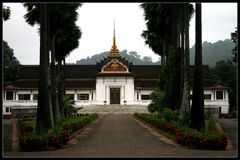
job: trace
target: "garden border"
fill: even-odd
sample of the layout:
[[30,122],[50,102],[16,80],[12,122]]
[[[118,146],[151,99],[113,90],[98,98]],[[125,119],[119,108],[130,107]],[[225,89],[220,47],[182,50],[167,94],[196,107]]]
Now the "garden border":
[[71,136],[69,142],[68,140],[67,145],[72,144],[73,144],[75,140],[76,140],[78,135],[88,127],[103,117],[103,115],[98,113],[96,114],[98,115],[97,118],[92,121],[85,126],[81,128]]
[[181,145],[176,142],[176,141],[169,137],[165,135],[163,135],[159,129],[145,122],[135,118],[136,117],[132,117],[132,119],[139,123],[141,126],[147,129],[148,129],[148,130],[151,134],[155,136],[162,141],[167,144],[173,145],[175,147],[182,147]]

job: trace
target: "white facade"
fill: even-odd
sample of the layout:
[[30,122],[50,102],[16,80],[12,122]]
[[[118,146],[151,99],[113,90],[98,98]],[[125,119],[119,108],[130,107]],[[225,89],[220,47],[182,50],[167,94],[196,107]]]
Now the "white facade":
[[[131,77],[98,77],[96,80],[96,90],[67,90],[66,93],[68,95],[72,95],[76,101],[75,106],[76,108],[85,107],[92,105],[110,105],[110,88],[120,88],[120,105],[138,105],[147,106],[151,103],[151,99],[145,100],[141,99],[143,95],[149,95],[155,90],[134,90],[134,79]],[[33,90],[29,91],[25,90],[15,91],[12,90],[13,94],[13,100],[6,100],[6,93],[10,91],[4,91],[3,110],[3,115],[11,115],[11,107],[18,107],[31,108],[37,106],[37,100],[33,100],[34,94],[37,94],[37,90]],[[204,99],[205,110],[210,109],[219,110],[219,106],[221,109],[221,113],[229,113],[229,95],[227,90],[204,90],[205,100]],[[23,100],[19,99],[22,94],[29,95],[30,99],[28,100]],[[86,100],[80,99],[82,95],[87,95]],[[217,92],[222,92],[222,96],[217,96]],[[192,95],[192,89],[189,94]],[[190,105],[192,102],[190,99]]]
[[[219,109],[221,109],[221,113],[225,114],[229,113],[229,95],[228,90],[204,90],[204,99],[205,113],[208,110],[214,110],[211,112],[219,112]],[[190,92],[190,95],[192,95],[192,89]],[[192,104],[192,100],[190,100],[190,105]],[[219,95],[217,97],[217,91]]]
[[119,88],[120,90],[120,105],[125,105],[123,104],[130,105],[135,104],[134,93],[134,79],[131,77],[98,77],[96,80],[96,104],[105,105],[103,104],[109,105],[110,103],[110,89],[113,88]]
[[[140,87],[136,87],[134,76],[130,74],[128,67],[119,61],[117,60],[113,60],[108,63],[102,67],[100,73],[96,76],[95,85],[90,89],[83,88],[81,89],[67,89],[66,94],[71,96],[75,101],[75,107],[80,108],[95,105],[106,105],[115,104],[127,106],[128,105],[145,106],[147,107],[151,103],[150,94],[154,91],[154,87],[150,89],[144,86],[144,84]],[[33,89],[25,89],[23,88],[19,90],[11,86],[5,87],[4,94],[3,103],[3,115],[11,115],[11,108],[14,107],[28,108],[37,107],[37,95],[38,91]],[[214,88],[205,89],[204,92],[205,98],[204,103],[205,107],[205,111],[210,112],[218,113],[220,108],[222,113],[229,113],[229,101],[228,90],[222,86],[218,87]],[[78,83],[80,84],[83,82],[79,81]],[[190,91],[190,95],[192,95],[192,91]]]

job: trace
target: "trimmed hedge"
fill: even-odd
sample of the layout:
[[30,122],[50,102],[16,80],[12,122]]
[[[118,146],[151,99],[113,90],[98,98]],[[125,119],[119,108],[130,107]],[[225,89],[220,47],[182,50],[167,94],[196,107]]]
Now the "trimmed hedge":
[[68,140],[70,140],[72,135],[77,131],[98,117],[99,116],[96,113],[92,114],[82,115],[78,117],[70,117],[64,122],[63,123],[56,126],[53,131],[44,135],[37,135],[35,131],[34,132],[34,127],[28,121],[24,120],[19,120],[18,122],[19,144],[22,151],[38,151],[53,150],[61,148],[62,145],[66,145]]
[[149,114],[143,113],[145,114],[136,113],[135,112],[134,117],[148,123],[161,130],[172,135],[175,135],[175,138],[178,143],[184,146],[186,146],[190,148],[198,149],[217,150],[225,150],[227,145],[227,137],[223,134],[220,133],[216,131],[215,126],[215,122],[210,120],[209,124],[208,129],[207,127],[206,131],[202,131],[198,132],[197,130],[192,130],[194,129],[180,127],[174,122],[165,122],[165,120],[157,115]]

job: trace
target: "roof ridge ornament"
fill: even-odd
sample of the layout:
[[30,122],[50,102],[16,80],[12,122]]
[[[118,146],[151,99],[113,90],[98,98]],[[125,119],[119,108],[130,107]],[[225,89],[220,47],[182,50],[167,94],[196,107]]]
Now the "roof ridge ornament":
[[118,49],[117,48],[116,44],[115,29],[115,18],[114,20],[114,24],[113,39],[113,44],[111,49],[108,55],[108,57],[114,58],[117,57],[121,57],[121,55]]

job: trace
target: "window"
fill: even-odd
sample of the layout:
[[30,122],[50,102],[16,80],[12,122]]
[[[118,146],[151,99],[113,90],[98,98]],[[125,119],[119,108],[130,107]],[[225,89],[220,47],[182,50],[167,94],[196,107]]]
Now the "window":
[[6,112],[10,112],[9,107],[6,107]]
[[206,94],[205,96],[204,94],[204,99],[209,100],[211,100],[211,94]]
[[141,95],[141,99],[144,100],[150,100],[150,95]]
[[13,91],[6,91],[6,100],[13,100]]
[[216,99],[223,99],[223,91],[216,91]]
[[89,100],[89,94],[78,94],[77,96],[77,100]]
[[191,94],[189,98],[192,99],[193,96]]
[[139,92],[137,90],[137,100],[139,100]]
[[33,100],[38,100],[38,94],[33,94]]
[[74,94],[67,94],[67,96],[69,96],[71,100],[74,100]]
[[30,100],[30,94],[19,94],[19,100]]

